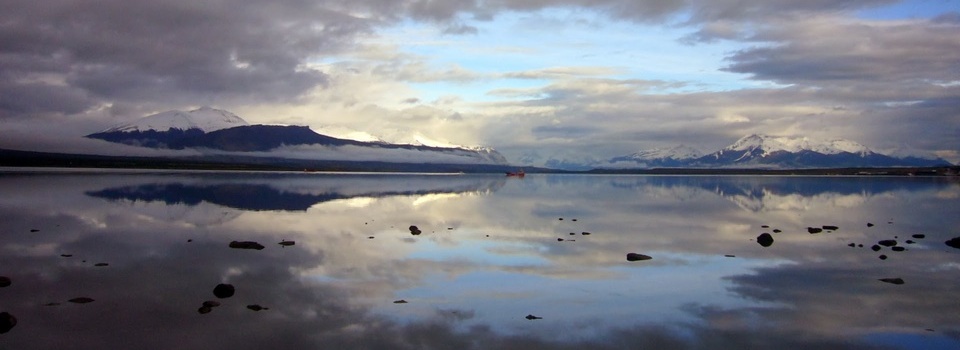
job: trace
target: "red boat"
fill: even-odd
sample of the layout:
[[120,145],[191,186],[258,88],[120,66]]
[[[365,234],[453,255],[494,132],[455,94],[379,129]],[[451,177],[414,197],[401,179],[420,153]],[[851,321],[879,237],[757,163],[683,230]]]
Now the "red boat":
[[522,178],[525,176],[525,172],[522,170],[521,170],[517,172],[506,172],[506,176],[511,177],[517,177]]

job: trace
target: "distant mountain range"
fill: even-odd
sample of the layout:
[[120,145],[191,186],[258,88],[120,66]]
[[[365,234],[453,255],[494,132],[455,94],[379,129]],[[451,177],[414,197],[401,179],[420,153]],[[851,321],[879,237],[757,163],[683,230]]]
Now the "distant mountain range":
[[743,137],[733,144],[715,152],[704,155],[698,150],[683,145],[665,149],[643,150],[630,155],[615,157],[604,163],[594,165],[599,168],[771,168],[775,169],[806,168],[877,167],[920,167],[953,165],[947,161],[939,158],[931,159],[916,157],[898,157],[877,153],[858,143],[842,139],[819,141],[804,137],[783,137],[753,134]]
[[248,153],[252,152],[273,153],[280,157],[323,159],[378,161],[391,161],[403,163],[458,163],[507,165],[506,159],[494,149],[478,147],[440,147],[406,144],[393,144],[385,142],[368,142],[337,138],[317,133],[305,126],[251,125],[241,118],[227,111],[205,107],[191,111],[168,111],[148,116],[126,124],[119,125],[85,137],[127,145],[163,149],[181,150],[185,149]]

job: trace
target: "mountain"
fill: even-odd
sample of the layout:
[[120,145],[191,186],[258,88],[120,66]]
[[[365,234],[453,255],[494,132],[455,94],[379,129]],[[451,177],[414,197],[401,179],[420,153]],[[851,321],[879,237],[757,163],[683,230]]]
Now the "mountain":
[[204,132],[209,132],[238,126],[249,125],[245,120],[230,112],[205,106],[198,109],[186,112],[177,110],[166,111],[148,116],[129,123],[121,124],[107,129],[102,133],[119,132],[144,132],[152,130],[162,132],[177,129],[185,131],[193,129],[198,129]]
[[206,153],[238,152],[245,153],[258,152],[257,155],[273,157],[287,157],[301,159],[377,161],[409,163],[442,163],[507,164],[507,160],[496,150],[489,148],[444,147],[403,144],[393,144],[380,141],[368,142],[337,138],[317,133],[305,126],[251,125],[239,117],[229,112],[207,107],[188,112],[172,111],[157,114],[86,136],[90,138],[139,147],[180,150],[189,149]]
[[650,168],[657,167],[661,168],[666,167],[683,167],[690,161],[702,156],[702,152],[686,145],[679,145],[671,148],[656,148],[648,150],[641,150],[630,155],[617,157],[610,159],[609,163],[637,167],[646,167]]
[[731,145],[712,153],[698,157],[693,153],[684,151],[684,145],[665,150],[655,149],[610,159],[607,166],[620,168],[631,165],[637,168],[671,167],[696,168],[771,168],[775,169],[806,168],[879,167],[919,167],[952,165],[943,159],[927,159],[915,157],[895,157],[875,152],[854,141],[839,139],[821,141],[805,137],[785,137],[754,134],[743,137]]

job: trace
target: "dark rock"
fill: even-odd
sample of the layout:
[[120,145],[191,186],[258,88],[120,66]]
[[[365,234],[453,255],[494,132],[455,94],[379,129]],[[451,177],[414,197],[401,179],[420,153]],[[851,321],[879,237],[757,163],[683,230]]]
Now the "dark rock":
[[376,237],[372,236],[369,236],[368,239],[373,239]]
[[726,257],[732,258],[737,256],[730,254],[724,255]]
[[193,241],[192,239],[188,239],[187,242],[189,243]]
[[589,232],[581,232],[581,235],[591,235],[591,233]]
[[97,263],[93,265],[97,267],[102,267],[109,266],[109,264],[107,263]]
[[860,248],[863,248],[865,246],[862,244],[858,244],[859,249]]
[[913,244],[916,242],[912,240],[906,240],[905,243],[908,244]]
[[392,303],[396,304],[404,304],[409,303],[405,300],[401,299],[402,300],[397,300]]
[[0,335],[9,332],[17,323],[17,319],[11,314],[7,312],[0,312]]
[[960,249],[960,237],[956,237],[954,238],[953,238],[944,242],[946,245],[953,248]]
[[12,284],[12,280],[8,277],[4,276],[0,276],[0,288],[9,286]]
[[218,298],[222,299],[232,297],[235,293],[235,287],[229,284],[219,284],[213,289],[213,294]]
[[56,302],[51,302],[43,305],[46,306],[57,306],[61,305],[60,303]]
[[887,258],[887,256],[885,255],[880,255],[878,258],[881,260],[886,260]]
[[879,245],[889,247],[895,246],[899,243],[895,240],[882,240],[877,242]]
[[780,233],[783,231],[779,229],[775,229],[771,231],[774,233]]
[[230,248],[241,249],[250,249],[261,250],[265,248],[264,246],[256,242],[250,241],[232,241],[228,244]]
[[280,245],[284,247],[288,246],[292,246],[295,245],[295,241],[282,240],[282,241],[278,243]]
[[834,231],[838,230],[839,227],[838,226],[830,225],[824,225],[821,227],[825,230],[829,230]]
[[247,308],[254,311],[269,310],[269,308],[261,306],[257,304],[250,304],[252,305],[247,305],[246,308]]
[[871,246],[871,248],[873,251],[877,251],[881,250],[881,246],[874,244],[876,245]]
[[868,221],[867,226],[868,227],[873,227],[874,225],[873,223],[869,223]]
[[810,227],[807,228],[807,229],[810,234],[816,234],[822,232],[823,230],[822,228]]
[[925,238],[925,234],[915,234],[911,236],[913,237],[911,238],[919,239],[923,239]]
[[73,303],[84,304],[89,303],[95,301],[94,299],[87,297],[79,297],[68,300],[68,301]]
[[628,253],[626,257],[628,262],[629,261],[640,261],[649,260],[653,258],[647,255],[636,253]]
[[759,244],[764,247],[768,247],[772,245],[774,241],[773,237],[768,233],[763,233],[756,238],[758,244]]
[[560,242],[564,241],[564,239],[562,238],[557,238],[557,241]]
[[889,283],[897,285],[901,285],[905,283],[905,281],[901,278],[883,278],[878,280],[887,283]]
[[525,318],[528,320],[538,320],[543,318],[541,317],[536,316],[529,314],[528,314]]
[[209,307],[211,308],[220,306],[221,304],[220,302],[212,300],[207,300],[209,301],[205,301],[201,304],[205,307]]
[[59,256],[67,258],[74,256],[71,254],[62,254]]
[[851,247],[856,247],[856,244],[854,243],[849,243],[848,246]]
[[565,220],[561,217],[557,219],[560,221],[562,221]]
[[39,229],[31,229],[30,232],[32,233],[39,232]]
[[212,308],[207,306],[202,306],[196,311],[201,314],[206,314],[212,311]]
[[761,228],[768,228],[771,226],[767,225],[762,225]]
[[906,248],[901,246],[895,246],[891,248],[891,250],[897,252],[901,252],[906,250]]
[[417,227],[418,226],[413,225],[409,226],[409,230],[412,235],[419,235],[423,232]]
[[571,232],[570,231],[569,235],[574,235],[577,233]]

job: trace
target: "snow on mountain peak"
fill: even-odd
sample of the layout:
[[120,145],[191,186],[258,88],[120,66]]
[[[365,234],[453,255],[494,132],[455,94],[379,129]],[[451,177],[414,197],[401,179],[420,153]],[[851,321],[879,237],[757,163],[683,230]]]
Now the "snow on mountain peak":
[[154,130],[163,132],[172,129],[178,129],[182,130],[197,129],[208,132],[240,126],[250,125],[245,120],[230,112],[205,106],[197,109],[186,112],[177,110],[166,111],[138,119],[132,122],[118,125],[108,129],[103,132],[126,132]]
[[702,152],[694,148],[682,144],[669,148],[657,148],[646,150],[641,150],[629,157],[639,160],[673,159],[677,160],[692,159],[698,158],[702,156]]
[[866,147],[853,141],[841,139],[837,139],[826,141],[814,140],[807,137],[792,137],[774,136],[753,134],[744,137],[725,149],[733,151],[752,151],[758,149],[762,150],[762,157],[775,152],[782,151],[796,153],[804,150],[817,152],[823,154],[838,154],[846,152],[856,154],[863,156],[874,152]]

